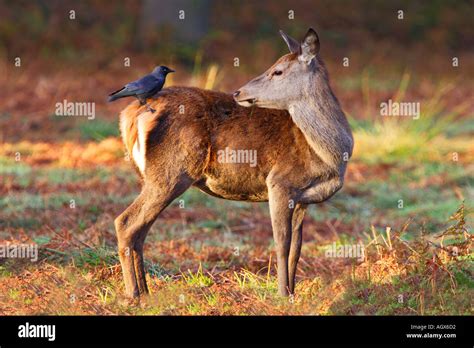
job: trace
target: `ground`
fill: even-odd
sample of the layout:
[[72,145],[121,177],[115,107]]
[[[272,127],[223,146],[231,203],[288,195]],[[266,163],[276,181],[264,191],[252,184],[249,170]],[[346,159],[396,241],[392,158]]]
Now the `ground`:
[[[362,76],[362,86],[347,85],[347,80],[335,85],[342,95],[342,105],[349,105],[347,113],[354,131],[355,151],[349,165],[344,188],[329,201],[309,208],[304,224],[304,244],[298,270],[295,297],[281,298],[277,295],[275,259],[267,204],[223,201],[191,189],[167,208],[149,232],[145,248],[150,294],[137,304],[125,301],[113,221],[137,195],[140,184],[130,162],[126,160],[118,132],[116,112],[121,108],[113,105],[99,111],[110,117],[75,121],[38,112],[27,119],[6,114],[0,115],[3,142],[0,146],[0,237],[4,244],[35,243],[39,245],[39,260],[0,259],[0,314],[182,314],[186,315],[316,314],[326,315],[393,314],[473,315],[473,294],[472,213],[474,148],[472,138],[472,122],[465,116],[472,106],[467,99],[458,97],[467,94],[445,83],[442,88],[420,88],[412,94],[422,99],[422,116],[417,120],[374,117],[355,117],[365,106],[355,110],[350,99],[373,100],[387,92],[366,92]],[[338,248],[345,245],[364,245],[365,253],[356,258],[330,257],[328,247]],[[408,84],[404,75],[397,88],[390,87],[394,100],[403,99]],[[32,107],[21,99],[11,102],[13,108]],[[53,83],[46,79],[43,83],[45,101]],[[349,89],[363,90],[361,99]]]

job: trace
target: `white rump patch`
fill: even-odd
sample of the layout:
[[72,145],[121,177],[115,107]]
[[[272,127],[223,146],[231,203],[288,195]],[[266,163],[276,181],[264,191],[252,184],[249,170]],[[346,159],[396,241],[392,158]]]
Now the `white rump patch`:
[[135,163],[139,169],[144,176],[146,164],[146,141],[147,137],[146,130],[146,125],[149,118],[154,116],[151,113],[147,112],[137,117],[137,139],[134,144],[132,150],[132,156]]
[[142,174],[144,174],[145,168],[145,149],[144,149],[140,152],[139,138],[134,143],[132,151],[132,156],[135,163],[139,169]]

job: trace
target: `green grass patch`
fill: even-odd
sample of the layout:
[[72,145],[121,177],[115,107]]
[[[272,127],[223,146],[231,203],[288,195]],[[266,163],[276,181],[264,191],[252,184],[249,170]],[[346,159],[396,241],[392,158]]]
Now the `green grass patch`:
[[75,251],[71,253],[71,258],[76,266],[82,268],[104,266],[110,266],[116,264],[118,261],[118,257],[116,251],[106,248],[101,247],[97,248],[86,248]]
[[194,273],[190,270],[189,269],[187,273],[182,274],[183,278],[187,285],[194,287],[208,287],[212,285],[213,283],[213,279],[208,276],[204,274],[202,269],[202,265],[200,264],[198,271]]
[[106,183],[113,177],[122,180],[127,184],[134,185],[137,181],[137,177],[130,169],[112,168],[101,166],[94,168],[81,169],[79,168],[43,167],[35,168],[21,162],[16,162],[8,158],[0,157],[0,175],[7,176],[12,176],[14,183],[26,188],[39,182],[45,182],[51,185],[58,185],[70,183],[80,183],[91,180],[98,180],[102,183]]
[[21,177],[30,174],[32,170],[30,166],[20,161],[15,161],[14,159],[6,157],[0,157],[0,175],[12,175]]
[[79,129],[82,139],[87,140],[101,141],[109,137],[115,137],[119,136],[119,130],[118,126],[116,122],[110,122],[102,121],[96,118],[95,120],[84,121],[79,124]]

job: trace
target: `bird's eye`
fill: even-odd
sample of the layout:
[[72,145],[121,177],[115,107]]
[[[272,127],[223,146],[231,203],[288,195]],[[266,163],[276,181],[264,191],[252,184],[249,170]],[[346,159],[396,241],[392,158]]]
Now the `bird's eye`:
[[282,71],[280,70],[276,70],[271,74],[274,75],[278,76],[282,74]]

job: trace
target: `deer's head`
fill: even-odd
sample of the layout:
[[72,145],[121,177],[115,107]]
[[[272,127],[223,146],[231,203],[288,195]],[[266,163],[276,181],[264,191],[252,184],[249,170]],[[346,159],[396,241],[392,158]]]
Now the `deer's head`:
[[274,65],[261,75],[249,82],[234,93],[234,99],[241,105],[247,107],[253,105],[266,108],[281,109],[288,109],[291,104],[303,98],[307,92],[314,88],[316,78],[318,74],[325,78],[325,69],[321,61],[318,57],[320,45],[318,36],[315,30],[310,28],[301,43],[290,37],[282,31],[279,32],[287,44],[291,53],[285,55],[278,59]]

